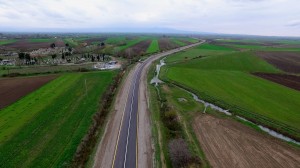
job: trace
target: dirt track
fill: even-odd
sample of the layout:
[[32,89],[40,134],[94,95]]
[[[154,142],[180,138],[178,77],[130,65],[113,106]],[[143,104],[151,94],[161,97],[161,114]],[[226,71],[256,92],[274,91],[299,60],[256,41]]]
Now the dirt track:
[[15,78],[8,78],[0,79],[0,109],[13,103],[22,97],[26,95],[39,88],[50,81],[56,78],[57,76],[52,75],[50,76],[39,76],[35,77]]
[[298,90],[300,91],[300,76],[291,75],[281,74],[276,74],[260,73],[254,73],[254,75],[277,83],[288,87],[293,89]]
[[272,64],[278,68],[286,72],[295,73],[300,73],[300,53],[298,52],[285,52],[277,51],[275,52],[258,52],[257,55],[264,59],[271,64]]
[[278,167],[287,168],[295,168],[300,166],[300,149],[296,149],[278,140],[267,135],[262,134],[256,131],[255,130],[230,119],[221,119],[208,115],[202,115],[196,118],[193,126],[203,150],[212,167],[218,167],[231,168],[235,167],[244,168],[252,167],[274,168]]

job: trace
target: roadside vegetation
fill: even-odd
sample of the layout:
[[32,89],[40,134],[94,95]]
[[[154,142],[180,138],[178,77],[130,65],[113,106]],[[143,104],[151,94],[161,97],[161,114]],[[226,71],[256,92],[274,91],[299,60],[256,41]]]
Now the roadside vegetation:
[[[152,123],[152,132],[155,149],[155,167],[209,167],[209,165],[205,158],[204,154],[199,145],[195,135],[191,128],[192,126],[190,121],[196,113],[204,109],[202,105],[193,101],[191,96],[185,92],[173,86],[167,84],[163,84],[156,87],[153,85],[149,85],[150,99],[150,104]],[[151,66],[150,71],[151,72],[148,76],[148,83],[155,74],[153,75],[155,64]]]

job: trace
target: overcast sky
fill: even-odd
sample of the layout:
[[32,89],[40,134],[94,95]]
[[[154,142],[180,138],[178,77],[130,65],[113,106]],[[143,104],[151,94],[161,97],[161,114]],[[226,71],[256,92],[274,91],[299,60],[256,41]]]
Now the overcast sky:
[[47,29],[61,28],[64,29],[81,29],[112,28],[169,28],[188,31],[240,34],[270,35],[285,36],[300,36],[300,0],[0,0],[0,31],[7,31],[14,30]]

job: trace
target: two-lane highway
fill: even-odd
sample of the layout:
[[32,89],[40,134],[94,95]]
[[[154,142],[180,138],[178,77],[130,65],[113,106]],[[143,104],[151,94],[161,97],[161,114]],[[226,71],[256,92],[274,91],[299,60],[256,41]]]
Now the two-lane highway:
[[139,93],[139,88],[142,71],[144,70],[145,66],[149,66],[153,61],[160,58],[188,48],[193,47],[200,44],[205,41],[183,47],[175,49],[165,52],[153,55],[147,59],[142,63],[139,63],[134,73],[133,82],[132,80],[127,100],[126,106],[124,110],[118,134],[117,141],[115,149],[112,163],[112,167],[117,168],[127,168],[144,167],[141,165],[139,166],[137,165],[138,153],[137,154],[138,148],[137,142],[138,137],[137,133],[138,125],[138,109],[139,101],[138,97]]

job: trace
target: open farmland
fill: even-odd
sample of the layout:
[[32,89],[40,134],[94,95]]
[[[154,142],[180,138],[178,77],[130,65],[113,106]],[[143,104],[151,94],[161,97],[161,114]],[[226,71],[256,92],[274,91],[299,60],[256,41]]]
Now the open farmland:
[[41,48],[49,48],[52,43],[55,43],[57,47],[63,47],[65,45],[63,41],[59,39],[57,40],[53,40],[53,41],[49,39],[42,39],[43,42],[41,42],[41,39],[23,39],[12,43],[6,44],[3,46],[17,50],[25,51],[29,51],[34,50]]
[[192,59],[194,59],[198,57],[202,57],[214,55],[222,55],[235,52],[236,51],[230,48],[219,46],[211,44],[206,44],[206,43],[188,50],[182,51],[175,54],[171,56],[166,58],[166,62],[170,62],[169,63],[173,62],[186,61]]
[[284,143],[269,136],[264,135],[255,131],[255,130],[230,119],[223,119],[211,116],[212,115],[201,115],[196,118],[193,126],[202,148],[204,151],[206,156],[212,167],[232,168],[233,167],[286,167],[295,168],[299,166],[300,162],[300,151]]
[[[94,63],[86,63],[88,64],[83,64],[65,65],[58,65],[50,66],[52,65],[42,66],[36,66],[18,67],[10,68],[9,70],[9,74],[18,74],[22,75],[39,74],[46,74],[62,72],[78,71],[85,70],[89,70],[93,69],[93,67]],[[8,71],[3,69],[0,69],[0,75],[5,76],[3,75],[8,75]]]
[[292,75],[280,74],[276,74],[260,73],[254,73],[254,75],[258,76],[265,79],[272,81],[277,83],[300,91],[300,76]]
[[10,40],[0,40],[0,47],[2,45],[6,45],[12,43],[14,43],[18,40],[12,39]]
[[147,53],[154,53],[159,51],[160,49],[158,44],[158,40],[157,39],[153,39],[146,52]]
[[147,39],[144,37],[137,37],[132,39],[128,39],[125,41],[125,45],[120,46],[119,49],[120,51],[125,50],[128,48],[133,46]]
[[105,72],[82,73],[72,74],[66,74],[61,76],[21,99],[15,103],[5,108],[0,111],[0,155],[0,167],[64,167],[68,166],[81,140],[86,133],[92,121],[92,117],[98,110],[101,105],[101,96],[111,82],[115,72],[113,71]]
[[257,55],[264,59],[271,64],[272,64],[278,68],[286,72],[293,73],[300,73],[300,53],[298,52],[289,52],[279,51],[277,52],[257,52]]
[[126,49],[128,53],[130,49],[130,53],[131,51],[134,55],[138,55],[145,54],[151,42],[151,40],[144,40],[140,42],[131,47]]
[[237,53],[215,56],[210,56],[172,65],[166,67],[164,73],[162,75],[164,78],[184,87],[192,90],[196,93],[203,99],[216,104],[224,108],[228,109],[253,121],[261,123],[285,133],[291,136],[299,139],[300,135],[299,128],[300,130],[298,109],[300,105],[300,95],[298,91],[288,88],[252,75],[248,72],[258,72],[277,73],[281,71],[279,70],[253,54],[248,52],[240,52],[242,53]]
[[160,50],[163,51],[164,51],[178,47],[180,46],[174,42],[169,38],[160,38],[158,41]]
[[13,103],[22,97],[34,91],[50,81],[56,78],[57,77],[52,75],[50,76],[40,76],[36,77],[18,78],[8,78],[0,79],[0,89],[1,87],[0,94],[0,109],[1,109]]

